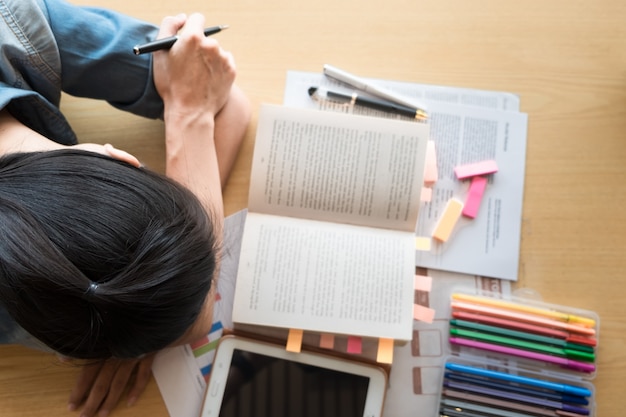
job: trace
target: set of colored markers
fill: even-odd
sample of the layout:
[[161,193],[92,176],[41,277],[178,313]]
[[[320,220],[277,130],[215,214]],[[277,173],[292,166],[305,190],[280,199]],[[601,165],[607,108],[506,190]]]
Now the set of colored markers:
[[453,293],[451,303],[450,335],[449,340],[456,358],[450,358],[446,363],[440,402],[440,416],[457,417],[497,416],[502,417],[532,417],[541,416],[572,417],[593,415],[593,387],[588,381],[595,373],[598,322],[595,315],[584,312],[572,314],[572,309],[560,309],[549,305],[531,304],[486,296],[460,293]]
[[542,416],[565,417],[579,417],[592,415],[591,397],[593,392],[582,384],[565,382],[556,379],[548,380],[518,373],[510,373],[505,370],[495,369],[478,365],[448,361],[445,366],[439,413],[440,417],[533,417]]
[[572,314],[548,308],[540,307],[483,296],[455,293],[451,300],[452,316],[450,323],[450,336],[449,340],[452,345],[470,347],[553,365],[588,374],[595,373],[595,349],[597,345],[596,332],[596,320],[590,317]]

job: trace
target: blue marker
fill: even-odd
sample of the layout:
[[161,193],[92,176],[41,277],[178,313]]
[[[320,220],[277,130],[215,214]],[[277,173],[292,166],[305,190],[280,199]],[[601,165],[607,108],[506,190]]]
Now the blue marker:
[[556,391],[581,396],[591,396],[591,390],[582,387],[547,381],[526,377],[495,371],[463,365],[451,363],[446,363],[445,367],[450,370],[475,375],[518,383]]

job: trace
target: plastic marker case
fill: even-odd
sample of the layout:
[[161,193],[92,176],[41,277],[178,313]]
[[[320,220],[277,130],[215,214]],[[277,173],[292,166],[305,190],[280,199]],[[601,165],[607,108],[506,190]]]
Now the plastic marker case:
[[496,416],[518,417],[523,416],[549,416],[562,417],[595,416],[595,388],[591,382],[596,375],[597,354],[599,337],[599,316],[594,312],[541,302],[527,296],[512,296],[507,298],[487,292],[478,292],[465,289],[456,289],[451,293],[449,317],[446,339],[449,352],[441,379],[439,399],[439,415],[451,417]]

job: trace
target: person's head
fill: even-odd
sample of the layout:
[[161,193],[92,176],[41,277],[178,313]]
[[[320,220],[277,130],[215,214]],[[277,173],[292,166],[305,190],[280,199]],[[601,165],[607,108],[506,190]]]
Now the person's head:
[[180,340],[196,321],[207,299],[216,271],[218,244],[211,217],[192,193],[182,186],[158,174],[94,152],[67,149],[42,152],[8,154],[0,158],[0,302],[24,329],[59,353],[74,358],[97,359],[111,357],[130,358],[158,350]]

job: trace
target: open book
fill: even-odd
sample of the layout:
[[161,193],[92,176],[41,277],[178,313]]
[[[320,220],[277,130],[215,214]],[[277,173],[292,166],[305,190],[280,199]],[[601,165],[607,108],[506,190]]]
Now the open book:
[[308,331],[409,341],[412,336],[415,264],[415,229],[420,203],[426,147],[429,136],[428,124],[268,105],[263,105],[260,111],[252,166],[248,213],[244,230],[234,299],[233,322]]

